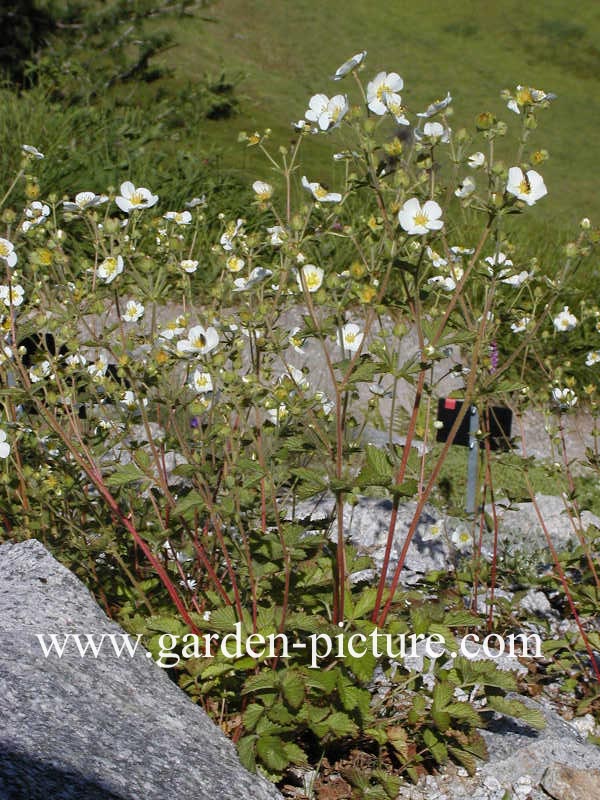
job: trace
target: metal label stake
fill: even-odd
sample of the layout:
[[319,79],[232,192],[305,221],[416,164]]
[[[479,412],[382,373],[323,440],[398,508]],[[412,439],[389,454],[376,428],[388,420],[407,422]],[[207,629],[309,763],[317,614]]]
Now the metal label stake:
[[478,481],[479,448],[476,434],[479,429],[479,415],[476,406],[472,405],[470,409],[469,420],[469,444],[467,482],[466,513],[470,515],[474,515]]

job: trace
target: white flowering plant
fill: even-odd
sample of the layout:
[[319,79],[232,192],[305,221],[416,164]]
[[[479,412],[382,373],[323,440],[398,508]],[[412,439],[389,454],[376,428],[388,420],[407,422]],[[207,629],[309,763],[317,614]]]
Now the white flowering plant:
[[[496,142],[509,134],[506,122],[481,113],[473,134],[454,126],[450,92],[419,113],[403,105],[403,80],[397,72],[380,72],[364,86],[357,73],[369,64],[363,51],[338,68],[333,77],[350,85],[344,94],[319,93],[309,97],[292,146],[271,152],[268,132],[241,136],[243,142],[267,157],[250,188],[245,216],[230,216],[193,197],[181,209],[162,207],[159,188],[124,179],[117,190],[100,187],[12,208],[5,196],[0,243],[2,344],[1,511],[11,537],[35,535],[59,544],[125,625],[147,634],[150,650],[156,654],[158,632],[228,632],[238,622],[248,634],[333,632],[346,638],[380,629],[448,632],[487,623],[476,611],[481,580],[493,594],[497,563],[487,572],[473,551],[474,577],[466,599],[449,590],[426,612],[411,607],[402,572],[426,506],[436,495],[444,462],[470,405],[479,406],[487,491],[490,487],[489,406],[504,404],[519,414],[532,399],[532,374],[540,367],[544,405],[560,418],[576,409],[578,391],[595,403],[595,391],[570,385],[600,369],[600,311],[564,291],[597,240],[597,230],[585,223],[550,277],[539,262],[522,256],[511,238],[514,218],[552,197],[539,171],[539,152],[527,149],[533,121],[552,95],[518,92],[508,107],[521,118],[514,159],[507,164],[496,157]],[[421,765],[452,757],[473,771],[473,753],[483,755],[481,704],[539,722],[525,707],[496,696],[516,683],[488,665],[478,667],[458,658],[448,671],[432,662],[433,682],[403,666],[405,717],[392,716],[396,690],[389,690],[378,717],[369,700],[375,660],[332,657],[322,679],[313,677],[304,653],[283,664],[279,655],[261,661],[190,658],[179,672],[182,685],[210,709],[217,703],[238,738],[245,763],[280,779],[289,763],[305,763],[316,740],[332,743],[363,736],[391,753],[399,772],[415,778]],[[381,571],[372,580],[350,580],[369,564],[347,542],[345,512],[367,494],[391,501]],[[483,514],[445,534],[441,524],[428,537],[448,547],[449,573],[462,569],[486,522]],[[301,170],[300,154],[315,136],[332,137],[332,186]],[[446,394],[464,400],[445,443],[430,455],[435,426],[434,397]],[[20,174],[30,197],[37,193],[38,150],[29,144]],[[410,500],[415,503],[398,559],[392,560],[399,509]],[[305,501],[331,500],[331,511],[317,524]],[[579,335],[576,369],[558,357]],[[457,691],[470,693],[474,706],[450,702]]]

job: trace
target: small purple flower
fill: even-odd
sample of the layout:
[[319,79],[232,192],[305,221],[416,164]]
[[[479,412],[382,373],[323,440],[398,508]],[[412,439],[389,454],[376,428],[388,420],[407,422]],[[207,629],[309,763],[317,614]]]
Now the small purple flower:
[[195,416],[193,416],[190,420],[190,426],[192,429],[196,429],[200,427],[200,421],[199,417]]
[[499,354],[498,347],[496,341],[492,341],[490,345],[489,351],[490,357],[490,373],[493,374],[497,371],[499,364]]

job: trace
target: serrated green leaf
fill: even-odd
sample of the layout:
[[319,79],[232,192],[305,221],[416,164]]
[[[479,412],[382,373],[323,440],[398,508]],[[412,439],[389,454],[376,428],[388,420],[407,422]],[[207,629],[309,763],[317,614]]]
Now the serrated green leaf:
[[393,477],[393,468],[388,455],[385,451],[372,445],[368,444],[365,449],[366,460],[357,478],[357,485],[362,488],[370,486],[376,486],[387,487],[392,483]]
[[396,752],[401,756],[403,760],[407,760],[409,756],[409,739],[407,731],[403,728],[399,726],[391,726],[386,729],[387,739]]
[[283,675],[281,682],[281,686],[284,699],[292,709],[298,709],[304,700],[305,690],[305,684],[300,674],[291,670],[286,670]]
[[247,707],[243,715],[243,721],[245,729],[250,732],[254,730],[260,719],[265,712],[265,707],[262,705],[254,703],[250,703]]
[[448,753],[446,746],[430,728],[426,728],[423,733],[423,740],[434,759],[438,764],[442,764],[447,761]]
[[186,625],[174,617],[162,616],[155,616],[149,618],[146,622],[147,629],[153,631],[158,631],[176,636],[182,636],[189,632]]
[[288,766],[289,762],[283,743],[279,737],[268,735],[259,737],[256,743],[256,752],[258,756],[268,769],[275,773],[281,773]]
[[364,683],[370,681],[372,677],[377,664],[377,660],[373,652],[367,649],[366,653],[360,657],[354,657],[347,654],[344,660],[345,664],[352,672],[358,680]]
[[252,772],[256,771],[255,749],[255,745],[257,738],[255,735],[241,737],[237,745],[237,750],[240,761],[246,769]]
[[243,695],[253,693],[251,692],[278,691],[279,687],[279,676],[274,670],[265,670],[256,675],[249,676],[245,682],[242,692]]
[[471,753],[458,747],[448,744],[448,750],[452,757],[464,767],[471,776],[475,774],[477,766],[477,762],[475,756]]
[[530,708],[521,701],[498,696],[492,696],[488,698],[488,707],[497,712],[522,720],[532,727],[538,730],[542,730],[547,725],[544,716],[539,710]]
[[267,716],[270,721],[279,726],[287,726],[294,722],[295,718],[281,702],[276,702],[268,711]]
[[393,484],[391,487],[391,493],[400,497],[408,497],[412,498],[417,496],[419,482],[415,479],[407,479],[400,484]]
[[452,718],[467,722],[471,727],[478,727],[482,725],[482,721],[480,716],[474,708],[467,702],[457,702],[448,704],[445,708],[445,710]]
[[447,704],[450,703],[453,697],[454,689],[447,681],[442,681],[435,684],[432,697],[432,709],[436,711],[440,711],[444,710]]
[[325,721],[329,730],[336,736],[340,738],[351,735],[356,735],[358,731],[357,726],[348,715],[342,712],[336,711],[331,714]]
[[307,757],[304,751],[296,744],[292,742],[285,742],[284,747],[285,755],[290,763],[298,765],[302,765],[307,763]]
[[105,479],[106,485],[110,487],[118,487],[126,485],[130,483],[139,482],[149,483],[148,479],[135,463],[130,463],[119,467]]
[[305,682],[308,687],[316,689],[326,695],[330,695],[335,690],[338,674],[337,670],[320,671],[318,670],[308,670],[305,674]]
[[178,500],[173,511],[173,513],[184,517],[191,512],[195,511],[195,510],[204,508],[204,501],[200,494],[195,490],[191,490],[188,494]]

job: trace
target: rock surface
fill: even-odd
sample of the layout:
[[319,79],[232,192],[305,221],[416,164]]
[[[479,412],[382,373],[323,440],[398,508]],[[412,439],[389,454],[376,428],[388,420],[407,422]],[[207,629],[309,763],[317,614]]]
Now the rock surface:
[[[468,550],[471,546],[471,536],[465,544],[453,542],[459,532],[468,533],[466,522],[448,516],[427,503],[421,514],[414,536],[408,549],[401,580],[404,585],[411,585],[428,572],[445,569],[451,565],[462,548]],[[355,506],[346,505],[344,509],[344,529],[347,539],[355,545],[360,552],[372,557],[377,575],[381,571],[385,550],[392,507],[391,500],[361,496]],[[497,505],[499,524],[499,547],[530,554],[548,553],[548,563],[551,559],[547,543],[532,503],[518,503],[510,510]],[[574,527],[564,509],[562,498],[543,495],[538,495],[536,499],[554,546],[559,550],[577,539]],[[388,574],[390,579],[397,564],[409,529],[413,521],[417,505],[414,500],[399,505]],[[318,522],[330,517],[334,508],[334,497],[329,493],[296,505],[295,516],[300,520]],[[585,510],[582,515],[583,530],[592,525],[600,528],[600,518]],[[491,559],[493,539],[491,532],[484,532],[482,545],[483,555]]]
[[600,800],[600,785],[598,769],[600,769],[600,748],[585,741],[575,728],[558,715],[547,701],[539,702],[519,696],[524,703],[543,712],[546,722],[545,729],[538,732],[519,722],[498,715],[482,733],[488,747],[489,761],[480,764],[475,775],[470,777],[453,765],[445,769],[438,775],[429,776],[416,787],[407,787],[400,792],[401,800],[494,800],[505,800],[507,791],[511,800],[548,800],[549,796],[559,800]]
[[259,800],[275,800],[281,796],[269,782],[246,771],[240,764],[233,746],[200,708],[192,703],[147,656],[141,645],[133,658],[117,655],[104,646],[99,657],[81,656],[70,646],[60,659],[54,653],[45,658],[35,634],[65,633],[122,634],[122,629],[108,619],[78,579],[51,557],[40,543],[32,539],[24,543],[0,545],[0,800],[163,800],[172,796],[185,800],[237,800],[243,796]]

